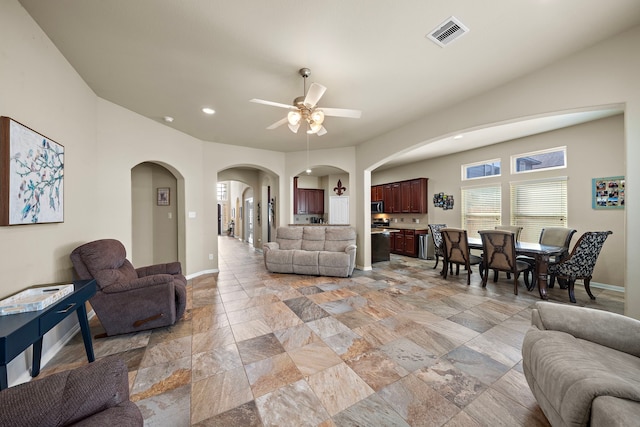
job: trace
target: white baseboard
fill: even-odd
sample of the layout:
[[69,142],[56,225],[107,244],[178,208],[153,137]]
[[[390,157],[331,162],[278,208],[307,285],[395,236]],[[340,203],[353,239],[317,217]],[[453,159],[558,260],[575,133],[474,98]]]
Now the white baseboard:
[[590,282],[590,287],[608,290],[624,293],[625,293],[625,288],[621,286],[605,284],[601,283],[594,282]]
[[201,271],[185,276],[187,280],[191,280],[192,279],[203,275],[210,274],[219,273],[219,270],[217,269],[213,269],[209,270],[205,270]]

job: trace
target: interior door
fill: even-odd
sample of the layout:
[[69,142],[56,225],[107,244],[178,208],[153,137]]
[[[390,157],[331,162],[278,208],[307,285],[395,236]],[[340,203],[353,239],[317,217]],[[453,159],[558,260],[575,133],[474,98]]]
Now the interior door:
[[331,196],[329,202],[329,224],[350,224],[349,217],[349,198],[344,196]]

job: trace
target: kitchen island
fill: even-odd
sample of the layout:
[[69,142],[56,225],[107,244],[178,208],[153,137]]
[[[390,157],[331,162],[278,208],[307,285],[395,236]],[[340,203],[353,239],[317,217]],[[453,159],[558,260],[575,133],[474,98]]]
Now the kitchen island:
[[371,228],[371,263],[386,261],[390,261],[391,243],[391,237],[393,233],[401,232],[398,230],[390,229],[384,228]]

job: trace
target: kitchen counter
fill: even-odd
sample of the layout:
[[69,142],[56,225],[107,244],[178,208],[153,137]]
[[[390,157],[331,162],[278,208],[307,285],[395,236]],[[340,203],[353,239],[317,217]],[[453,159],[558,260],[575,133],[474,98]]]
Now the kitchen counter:
[[393,233],[400,232],[400,230],[399,229],[381,228],[372,228],[371,231],[371,235],[376,234]]
[[385,228],[391,229],[406,230],[404,229],[413,230],[427,230],[429,229],[428,224],[412,223],[392,222],[386,227]]
[[321,223],[323,224],[315,223],[300,223],[296,224],[288,224],[288,226],[312,226],[325,227],[329,226],[334,227],[339,227],[343,226],[346,227],[350,227],[350,224],[335,224]]

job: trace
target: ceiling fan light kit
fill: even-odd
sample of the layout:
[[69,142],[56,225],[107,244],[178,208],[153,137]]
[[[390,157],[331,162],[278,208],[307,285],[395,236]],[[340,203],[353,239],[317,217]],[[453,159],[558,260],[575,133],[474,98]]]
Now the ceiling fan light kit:
[[303,88],[305,95],[295,98],[292,105],[283,104],[275,102],[258,99],[251,99],[250,102],[258,103],[282,108],[286,108],[290,110],[286,117],[267,127],[270,130],[276,128],[287,122],[289,129],[296,134],[302,121],[307,122],[307,134],[315,134],[319,136],[326,134],[327,132],[323,125],[326,116],[357,118],[361,117],[361,111],[357,110],[332,108],[319,108],[317,104],[327,89],[326,87],[317,83],[312,83],[307,92],[306,85],[306,79],[312,74],[309,68],[300,68],[299,73],[303,78],[304,84]]

